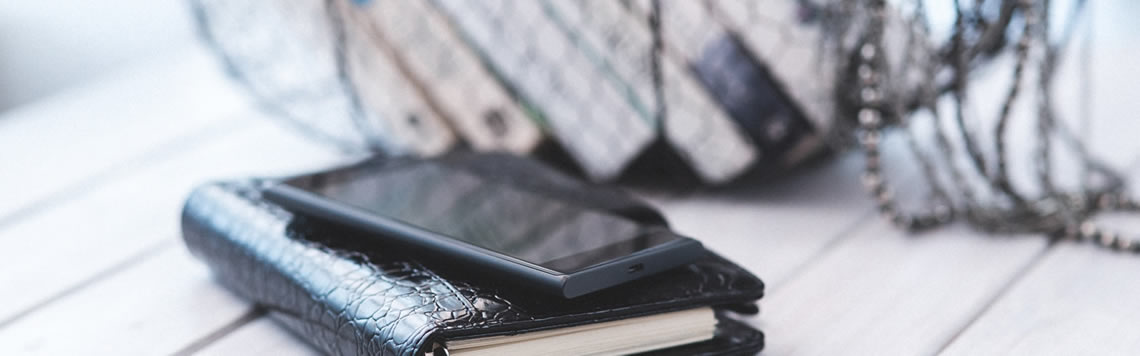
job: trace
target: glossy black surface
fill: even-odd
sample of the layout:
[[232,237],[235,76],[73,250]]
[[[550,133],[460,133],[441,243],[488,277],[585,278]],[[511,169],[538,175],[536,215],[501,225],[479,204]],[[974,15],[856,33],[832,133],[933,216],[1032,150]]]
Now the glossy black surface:
[[562,273],[572,273],[602,262],[625,256],[680,238],[664,229],[650,227],[620,216],[585,208],[575,204],[486,179],[466,171],[431,162],[424,162],[386,169],[370,168],[337,171],[285,181],[288,185],[339,203],[416,226],[476,246],[510,256]]

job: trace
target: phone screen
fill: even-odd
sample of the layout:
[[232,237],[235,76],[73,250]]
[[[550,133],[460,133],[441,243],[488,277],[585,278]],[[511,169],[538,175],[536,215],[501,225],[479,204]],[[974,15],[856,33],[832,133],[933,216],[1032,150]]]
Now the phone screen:
[[661,233],[662,227],[644,225],[629,219],[505,185],[462,170],[435,163],[419,163],[391,169],[337,171],[290,180],[286,184],[336,202],[413,225],[469,244],[517,258],[561,273],[572,273],[587,267],[680,238],[672,233]]

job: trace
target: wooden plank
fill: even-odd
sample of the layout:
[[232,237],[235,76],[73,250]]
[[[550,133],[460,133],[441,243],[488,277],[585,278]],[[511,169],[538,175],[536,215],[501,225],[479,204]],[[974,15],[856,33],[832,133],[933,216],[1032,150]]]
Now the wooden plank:
[[1063,242],[1053,248],[1042,262],[949,345],[943,354],[952,355],[1004,354],[1009,355],[1074,355],[1078,354],[1121,355],[1135,354],[1140,348],[1140,326],[1136,322],[1140,317],[1140,291],[1140,259],[1135,255],[1108,252],[1090,245]]
[[[980,312],[1046,248],[1046,240],[1027,236],[998,238],[983,235],[960,223],[916,236],[910,236],[891,225],[876,213],[859,216],[863,223],[851,223],[848,230],[841,230],[800,264],[789,267],[785,274],[769,285],[768,294],[762,302],[764,315],[744,319],[768,334],[767,351],[773,354],[928,354],[934,352]],[[894,182],[915,181],[917,168],[901,145],[899,135],[888,136],[884,161]],[[812,224],[828,224],[820,207],[802,211],[799,226],[788,230],[792,237],[810,240],[818,237],[799,233],[813,229]],[[924,184],[894,184],[903,207],[922,205]],[[785,252],[780,245],[749,249],[749,244],[741,243],[735,247],[739,254],[776,258]],[[846,173],[827,182],[844,185],[839,179],[854,180],[859,174]],[[869,204],[869,199],[853,193],[853,199]],[[830,191],[822,197],[833,197],[842,194]],[[765,231],[758,222],[752,230]]]
[[138,265],[75,294],[67,296],[20,323],[0,330],[0,354],[9,355],[53,354],[58,355],[103,354],[169,354],[181,348],[187,343],[225,325],[248,310],[249,306],[210,281],[206,268],[190,257],[186,250],[177,246],[171,246],[160,253],[148,257]]
[[752,186],[705,193],[676,199],[656,199],[655,203],[660,206],[673,227],[681,233],[698,239],[709,248],[746,267],[773,287],[780,285],[792,272],[859,222],[867,220],[872,214],[873,204],[858,182],[861,171],[862,159],[856,154],[847,154],[836,162],[829,162],[819,167],[813,167],[786,178]]
[[[662,209],[672,226],[680,232],[698,239],[709,248],[744,266],[764,280],[770,289],[778,289],[794,272],[858,226],[867,223],[875,216],[873,200],[861,185],[864,161],[861,152],[846,152],[812,167],[806,167],[781,178],[746,183],[739,186],[712,190],[678,198],[660,197],[651,200]],[[900,135],[888,135],[885,139],[883,157],[886,162],[907,161],[911,158]],[[912,164],[889,163],[883,168],[891,182],[907,181],[916,178],[917,168]]]
[[779,355],[887,354],[912,355],[934,353],[968,322],[1036,257],[1045,249],[1046,241],[1040,238],[999,238],[983,236],[960,225],[951,226],[920,236],[907,236],[881,219],[877,219],[831,248],[780,288],[772,288],[763,302],[764,315],[749,320],[767,334],[767,352]]
[[196,134],[223,120],[246,104],[245,97],[224,77],[216,59],[196,45],[110,78],[7,112],[0,117],[0,171],[4,184],[0,185],[0,225],[9,216],[35,203],[54,198],[62,201],[66,195],[83,189],[89,182],[145,163],[148,153],[166,146],[194,139]]
[[221,356],[231,355],[235,356],[254,355],[303,356],[316,356],[321,354],[320,352],[288,332],[268,317],[262,317],[225,336],[194,354],[198,355]]
[[[949,355],[996,354],[1133,354],[1140,348],[1140,327],[1134,321],[1140,319],[1140,284],[1135,283],[1140,277],[1140,255],[1112,252],[1087,243],[1063,241],[1057,243],[1024,277],[1011,287],[957,337],[949,342],[944,353]],[[1117,213],[1096,217],[1097,221],[1112,230],[1128,234],[1132,237],[1140,236],[1140,221],[1134,213]],[[1129,176],[1132,187],[1140,183],[1140,158],[1133,161]]]
[[[230,131],[194,149],[170,155],[150,166],[141,168],[121,178],[78,195],[67,203],[44,211],[0,229],[0,239],[7,247],[0,250],[0,259],[7,265],[21,268],[0,270],[0,286],[18,286],[20,293],[0,293],[0,326],[11,323],[0,331],[25,328],[21,320],[11,321],[36,308],[54,308],[42,304],[110,270],[158,244],[178,236],[178,222],[182,202],[193,187],[210,179],[290,173],[343,161],[345,157],[330,148],[306,140],[262,117],[249,113],[240,123]],[[57,320],[61,326],[68,323],[63,320]],[[35,310],[29,317],[38,317]]]

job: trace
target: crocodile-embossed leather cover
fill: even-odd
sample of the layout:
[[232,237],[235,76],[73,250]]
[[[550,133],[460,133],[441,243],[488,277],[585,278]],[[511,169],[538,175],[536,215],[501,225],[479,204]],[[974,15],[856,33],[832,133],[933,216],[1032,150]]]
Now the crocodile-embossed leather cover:
[[[755,312],[755,301],[763,295],[763,282],[738,266],[712,253],[693,264],[575,299],[564,299],[519,288],[491,276],[479,275],[441,261],[420,257],[386,245],[355,231],[295,215],[261,198],[259,180],[211,184],[199,188],[190,196],[183,213],[183,237],[190,250],[210,266],[219,282],[235,293],[269,310],[272,316],[320,350],[333,354],[416,355],[431,349],[433,344],[455,339],[510,334],[592,323],[703,306],[716,306],[720,311]],[[753,328],[722,316],[715,339],[655,352],[670,355],[756,353],[763,347],[763,335]],[[615,191],[610,194],[580,194],[576,199],[603,199],[607,202],[593,205],[653,220],[660,218],[651,208]],[[527,183],[530,188],[547,188],[546,184],[557,184],[568,193],[582,188],[576,181],[548,171]],[[499,163],[494,172],[543,169],[526,162]]]

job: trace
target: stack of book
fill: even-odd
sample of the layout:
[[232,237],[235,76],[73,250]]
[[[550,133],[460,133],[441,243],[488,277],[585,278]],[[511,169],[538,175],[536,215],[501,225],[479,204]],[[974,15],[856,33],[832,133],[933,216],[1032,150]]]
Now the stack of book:
[[[779,167],[792,163],[820,150],[821,113],[802,109],[803,96],[790,95],[788,80],[815,82],[828,79],[824,70],[817,79],[798,72],[791,76],[770,75],[768,65],[748,42],[753,36],[739,36],[711,4],[683,1],[623,1],[589,0],[572,2],[508,0],[482,1],[434,0],[426,2],[334,1],[332,11],[343,23],[348,78],[363,104],[385,122],[386,142],[397,142],[395,152],[430,155],[464,141],[475,150],[504,150],[527,155],[546,143],[558,146],[574,160],[585,175],[595,180],[611,180],[650,149],[671,149],[704,183],[729,182],[749,169]],[[401,78],[365,68],[386,65]],[[794,12],[768,15],[793,18]],[[420,98],[395,100],[411,93]],[[828,106],[829,102],[808,102],[816,106]],[[367,50],[373,55],[356,55]],[[384,90],[369,87],[389,86]]]
[[[426,1],[312,0],[267,4],[265,11],[238,3],[198,0],[207,32],[230,32],[213,40],[255,92],[263,95],[291,118],[299,118],[317,133],[357,137],[349,142],[394,155],[432,156],[458,148],[526,154],[560,153],[592,180],[615,180],[638,161],[670,157],[706,184],[729,182],[749,170],[774,170],[792,165],[824,149],[824,138],[842,130],[835,93],[845,55],[855,44],[821,26],[826,2],[776,0],[759,4],[746,0],[708,2],[681,0],[550,0]],[[905,97],[915,80],[891,80],[891,97]],[[251,58],[271,47],[288,55],[262,54],[261,64],[244,66],[233,58]],[[888,13],[889,33],[907,33],[902,15]],[[888,60],[898,61],[908,43],[889,42]],[[888,73],[891,77],[907,79],[917,67]],[[848,19],[856,27],[862,19]],[[240,33],[235,26],[251,27]]]

